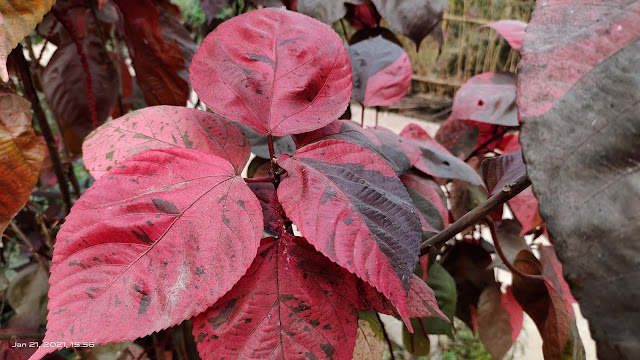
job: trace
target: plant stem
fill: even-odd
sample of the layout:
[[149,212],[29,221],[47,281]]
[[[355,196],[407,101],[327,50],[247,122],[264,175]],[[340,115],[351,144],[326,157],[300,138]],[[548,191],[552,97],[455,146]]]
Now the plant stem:
[[365,113],[365,109],[364,105],[361,105],[362,112],[361,113],[361,120],[360,124],[363,129],[364,127],[364,121]]
[[29,66],[24,56],[21,45],[19,44],[11,53],[19,73],[23,86],[23,91],[27,99],[31,102],[35,120],[38,122],[41,132],[45,139],[47,147],[49,151],[52,167],[58,181],[62,200],[62,207],[65,214],[69,213],[71,206],[71,202],[68,185],[61,163],[56,143],[47,120],[45,113],[41,106],[39,99],[33,84]]
[[544,277],[537,275],[528,274],[524,273],[517,268],[512,264],[509,261],[504,254],[500,245],[495,226],[494,222],[490,218],[486,217],[484,221],[487,226],[489,227],[495,248],[500,258],[505,265],[513,274],[521,277],[525,279],[537,281],[543,281]]
[[393,352],[393,345],[389,337],[384,324],[379,314],[380,313],[376,313],[377,320],[379,321],[383,334],[389,348],[389,349],[391,360],[395,360],[395,356]]
[[442,231],[422,243],[420,251],[420,256],[427,254],[430,248],[438,246],[446,242],[468,227],[481,221],[491,212],[527,188],[531,183],[526,174],[513,183],[507,185],[499,192],[492,196],[486,201],[466,214]]
[[506,127],[505,128],[477,147],[466,157],[464,161],[466,162],[478,154],[480,150],[484,149],[487,146],[491,143],[500,138],[510,130],[512,128]]
[[345,40],[346,43],[349,44],[349,37],[347,33],[346,28],[344,24],[344,18],[340,19],[340,23],[343,31],[343,33]]

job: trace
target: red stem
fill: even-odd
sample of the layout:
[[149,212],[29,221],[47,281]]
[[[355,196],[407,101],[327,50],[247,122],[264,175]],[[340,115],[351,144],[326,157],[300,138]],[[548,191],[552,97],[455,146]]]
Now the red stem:
[[504,254],[501,248],[493,220],[488,217],[484,221],[489,228],[498,255],[505,265],[512,273],[521,277],[525,279],[537,281],[543,281],[544,277],[537,275],[528,274],[524,273],[518,269],[512,264],[508,260]]
[[71,37],[75,44],[85,74],[87,91],[87,95],[90,115],[93,128],[97,128],[98,124],[96,107],[92,84],[93,83],[88,61],[81,42],[75,30],[70,22],[54,7],[51,11],[58,21],[60,21]]

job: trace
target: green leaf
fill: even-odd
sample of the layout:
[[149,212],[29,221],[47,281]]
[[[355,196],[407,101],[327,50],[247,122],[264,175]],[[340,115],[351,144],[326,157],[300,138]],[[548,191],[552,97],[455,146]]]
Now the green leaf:
[[[427,285],[432,288],[435,294],[439,308],[448,317],[451,322],[447,322],[442,319],[434,317],[428,317],[422,318],[423,323],[428,334],[443,334],[453,338],[453,318],[455,313],[456,307],[457,294],[455,282],[452,276],[437,262],[433,262],[428,271]],[[413,327],[417,333],[420,327]]]

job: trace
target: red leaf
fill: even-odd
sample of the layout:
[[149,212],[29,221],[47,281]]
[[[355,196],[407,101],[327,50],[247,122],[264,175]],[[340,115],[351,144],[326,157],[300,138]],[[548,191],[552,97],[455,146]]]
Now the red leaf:
[[527,25],[527,23],[521,21],[513,20],[501,20],[492,22],[484,26],[490,27],[497,31],[500,35],[504,37],[511,47],[516,50],[520,50]]
[[509,206],[515,217],[519,221],[522,226],[521,236],[522,235],[526,234],[545,223],[544,221],[540,216],[538,209],[538,202],[530,186],[519,194],[517,195],[508,202]]
[[[58,47],[42,74],[43,91],[53,113],[60,122],[66,143],[74,154],[79,154],[85,137],[94,129],[89,109],[89,98],[87,94],[86,76],[76,46],[73,42],[68,42]],[[99,38],[94,36],[90,36],[80,40],[88,62],[92,80],[92,86],[98,124],[103,123],[108,117],[112,108],[116,102],[119,83],[113,63]]]
[[368,1],[358,5],[346,4],[347,8],[347,13],[345,19],[356,29],[360,30],[364,28],[372,28],[377,27],[380,22],[381,17],[373,5]]
[[510,73],[492,72],[488,72],[473,77],[463,84],[461,88],[456,92],[453,103],[452,108],[451,118],[456,119],[477,121],[496,125],[511,126],[518,126],[518,115],[515,102],[516,98],[516,76]]
[[421,227],[417,211],[403,185],[388,165],[369,151],[347,142],[332,140],[324,140],[306,146],[296,151],[292,157],[283,154],[277,162],[288,172],[277,190],[279,199],[287,215],[296,225],[305,238],[326,256],[374,286],[394,303],[403,319],[407,319],[406,292],[417,261],[421,237]]
[[522,157],[522,153],[519,149],[516,153],[496,157],[483,160],[481,164],[482,172],[485,184],[488,190],[490,195],[492,195],[502,190],[505,186],[514,182],[526,174],[526,169]]
[[380,126],[367,129],[367,130],[378,138],[381,143],[381,150],[402,170],[401,173],[405,172],[421,159],[421,151],[413,142],[402,137],[388,129]]
[[570,290],[569,286],[564,278],[563,274],[562,265],[557,258],[553,246],[539,246],[540,260],[543,267],[543,276],[548,279],[552,283],[554,287],[563,298],[567,308],[567,310],[572,317],[575,317],[572,305],[573,303],[577,303]]
[[437,231],[443,230],[449,223],[449,212],[446,206],[446,199],[439,186],[434,181],[418,172],[412,171],[400,176],[400,179],[406,187],[408,192],[419,211],[427,223]]
[[[134,339],[179,323],[203,311],[232,288],[246,271],[256,254],[263,228],[260,204],[229,163],[222,158],[193,150],[181,149],[147,150],[121,163],[93,185],[76,203],[59,233],[54,253],[49,295],[46,342],[92,341],[99,344]],[[40,357],[58,347],[41,347],[36,354]]]
[[241,173],[250,155],[250,147],[245,136],[236,126],[224,119],[214,114],[198,110],[181,107],[165,106],[155,106],[136,111],[103,125],[91,134],[83,144],[83,159],[86,167],[94,178],[98,179],[108,171],[125,159],[147,149],[176,148],[192,149],[218,156],[230,162],[235,169],[236,175]]
[[402,47],[379,36],[353,44],[347,48],[352,66],[354,83],[352,97],[364,106],[389,106],[395,104],[406,95],[411,83],[412,69],[408,56]]
[[414,164],[417,169],[432,176],[447,179],[460,179],[476,185],[483,185],[483,181],[473,168],[454,156],[446,149],[436,141],[429,136],[427,132],[415,124],[409,124],[401,131],[400,135],[410,140],[419,147],[422,152],[422,156],[421,160]]
[[[449,320],[445,314],[441,311],[437,303],[434,291],[421,279],[417,275],[412,275],[407,294],[407,302],[408,316],[412,318],[434,317],[439,318],[448,322]],[[396,308],[385,296],[381,294],[374,288],[365,283],[360,282],[358,290],[361,296],[360,303],[360,310],[368,310],[390,315],[397,315]],[[406,326],[413,331],[410,322],[405,321]]]
[[193,87],[204,103],[216,113],[250,127],[258,133],[279,136],[310,131],[323,127],[343,114],[348,104],[351,90],[351,70],[348,56],[341,39],[331,28],[311,18],[282,9],[265,8],[234,17],[216,28],[203,42],[190,67],[190,79]]
[[519,133],[514,134],[505,134],[498,144],[495,148],[499,150],[504,154],[508,154],[513,153],[522,148],[519,141]]
[[511,286],[506,287],[506,293],[503,293],[501,297],[501,303],[503,308],[509,313],[510,317],[511,327],[512,331],[511,336],[512,344],[515,343],[523,327],[523,311],[513,295]]
[[[482,158],[488,152],[494,150],[499,143],[499,139],[489,142],[493,138],[504,128],[490,124],[468,120],[456,119],[450,116],[439,128],[434,138],[454,155],[458,157],[467,157],[473,150],[478,150],[477,155]],[[483,150],[477,149],[484,144]]]
[[127,0],[114,0],[123,16],[125,38],[136,74],[135,78],[143,92],[146,103],[150,106],[157,105],[169,105],[184,106],[188,98],[189,90],[187,81],[178,74],[186,68],[184,58],[176,41],[166,41],[163,37],[161,28],[159,24],[159,12],[150,0],[131,1]]
[[357,278],[319,253],[302,238],[288,236],[282,239],[268,238],[263,239],[256,258],[244,277],[221,299],[212,307],[194,319],[193,332],[198,344],[198,350],[202,358],[304,359],[319,359],[350,360],[353,352],[358,324],[358,294],[356,290]]

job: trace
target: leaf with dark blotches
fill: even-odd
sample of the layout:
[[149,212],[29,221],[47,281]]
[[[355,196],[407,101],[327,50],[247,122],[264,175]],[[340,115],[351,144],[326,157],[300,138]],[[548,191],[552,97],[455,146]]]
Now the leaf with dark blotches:
[[380,148],[381,152],[385,154],[387,158],[391,160],[395,166],[400,170],[395,172],[399,175],[407,171],[416,163],[420,160],[422,155],[420,150],[415,143],[402,137],[388,129],[380,126],[366,129],[378,138],[381,144]]
[[0,234],[2,234],[13,218],[25,204],[38,180],[39,175],[45,156],[46,147],[42,140],[38,138],[32,126],[31,113],[31,103],[8,88],[0,86],[0,159],[3,159],[0,163]]
[[[94,129],[91,118],[87,90],[86,76],[75,43],[68,42],[58,47],[42,73],[42,80],[43,89],[47,102],[50,106],[53,113],[60,122],[66,143],[72,152],[77,154],[81,152],[83,139]],[[120,86],[116,70],[101,40],[97,37],[91,35],[80,40],[88,62],[92,83],[93,94],[98,124],[102,124],[109,116],[112,108],[116,103],[118,90]]]
[[477,320],[479,337],[487,350],[491,354],[494,359],[502,359],[515,342],[523,326],[523,311],[514,298],[510,287],[508,287],[506,293],[502,293],[498,283],[494,283],[483,290],[479,298],[477,309]]
[[522,157],[522,153],[520,149],[514,153],[483,160],[481,164],[482,173],[485,184],[490,196],[502,190],[505,186],[513,183],[526,174],[526,169]]
[[476,185],[483,185],[483,181],[473,168],[460,159],[455,157],[445,148],[429,136],[427,132],[416,124],[409,124],[401,131],[400,135],[410,140],[419,147],[422,153],[422,158],[414,164],[414,167],[423,172],[432,176],[447,179],[460,179]]
[[412,69],[409,57],[402,47],[380,36],[363,40],[352,45],[347,48],[351,62],[353,74],[353,88],[352,97],[364,106],[390,106],[395,104],[405,96],[411,84]]
[[512,48],[516,50],[520,50],[527,25],[527,23],[521,21],[515,20],[501,20],[492,22],[484,26],[495,29],[509,44]]
[[497,125],[508,126],[518,126],[518,114],[516,106],[516,75],[511,73],[499,72],[489,72],[474,76],[462,85],[455,95],[452,107],[452,111],[450,117],[454,119],[470,120]]
[[298,12],[314,18],[326,24],[330,25],[336,21],[342,19],[347,13],[347,3],[354,4],[360,4],[364,2],[364,0],[297,0],[297,10]]
[[122,14],[124,33],[124,38],[127,44],[135,72],[135,78],[144,95],[144,99],[149,106],[158,105],[168,105],[185,106],[189,93],[189,83],[179,74],[186,69],[184,57],[177,42],[165,40],[159,21],[159,13],[151,0],[140,0],[136,1],[122,0],[114,0]]
[[472,151],[476,151],[476,155],[481,159],[486,153],[494,150],[500,144],[500,139],[494,139],[503,129],[504,127],[470,120],[458,119],[450,117],[441,124],[434,138],[454,155],[458,157],[466,157],[472,153]]
[[351,91],[351,68],[347,52],[339,36],[329,27],[309,17],[282,9],[266,8],[249,12],[226,21],[206,37],[193,59],[189,72],[192,86],[203,102],[215,112],[229,119],[250,127],[260,134],[280,136],[311,131],[323,127],[343,114],[348,104]]
[[[640,302],[640,272],[629,270],[640,268],[640,248],[637,241],[640,230],[640,69],[640,2],[636,0],[619,0],[603,2],[588,2],[572,0],[556,0],[537,3],[524,38],[518,80],[518,107],[522,117],[521,140],[528,173],[540,205],[540,214],[546,220],[549,234],[555,246],[575,295],[580,301],[584,316],[589,320],[599,359],[640,359],[640,311],[631,312]],[[603,317],[603,305],[607,310]]]
[[357,277],[331,261],[318,252],[303,239],[289,235],[279,239],[263,238],[258,254],[244,277],[221,299],[213,306],[196,317],[193,324],[193,332],[201,358],[229,358],[282,359],[286,358],[350,360],[354,349],[358,324],[358,294],[356,290]]
[[176,148],[193,149],[223,158],[232,164],[237,174],[241,173],[250,155],[250,147],[247,139],[235,125],[217,115],[199,110],[182,107],[166,106],[156,106],[135,111],[103,125],[88,136],[83,145],[83,159],[86,167],[94,178],[98,179],[111,169],[127,158],[147,149]]
[[344,141],[322,140],[298,149],[293,156],[283,155],[278,159],[278,164],[288,172],[277,189],[278,197],[287,215],[294,223],[305,238],[327,257],[374,286],[394,303],[403,319],[407,319],[407,291],[418,256],[421,237],[421,226],[417,211],[403,185],[389,165],[368,150]]
[[[449,223],[449,213],[446,204],[446,199],[438,184],[430,178],[419,172],[415,171],[410,171],[400,176],[400,179],[403,183],[417,208],[427,223],[432,228],[432,232],[442,231]],[[425,230],[423,225],[423,231]]]
[[[189,149],[176,148],[144,151],[122,162],[98,180],[75,204],[57,236],[50,281],[46,341],[55,344],[65,341],[104,343],[134,339],[177,324],[204,311],[227,292],[245,273],[256,255],[263,228],[262,213],[259,202],[230,163],[220,157]],[[40,347],[36,355],[41,356],[57,349],[57,347]]]
[[424,37],[436,31],[441,25],[442,17],[448,2],[445,0],[371,0],[375,5],[377,10],[393,29],[411,39],[418,47]]

